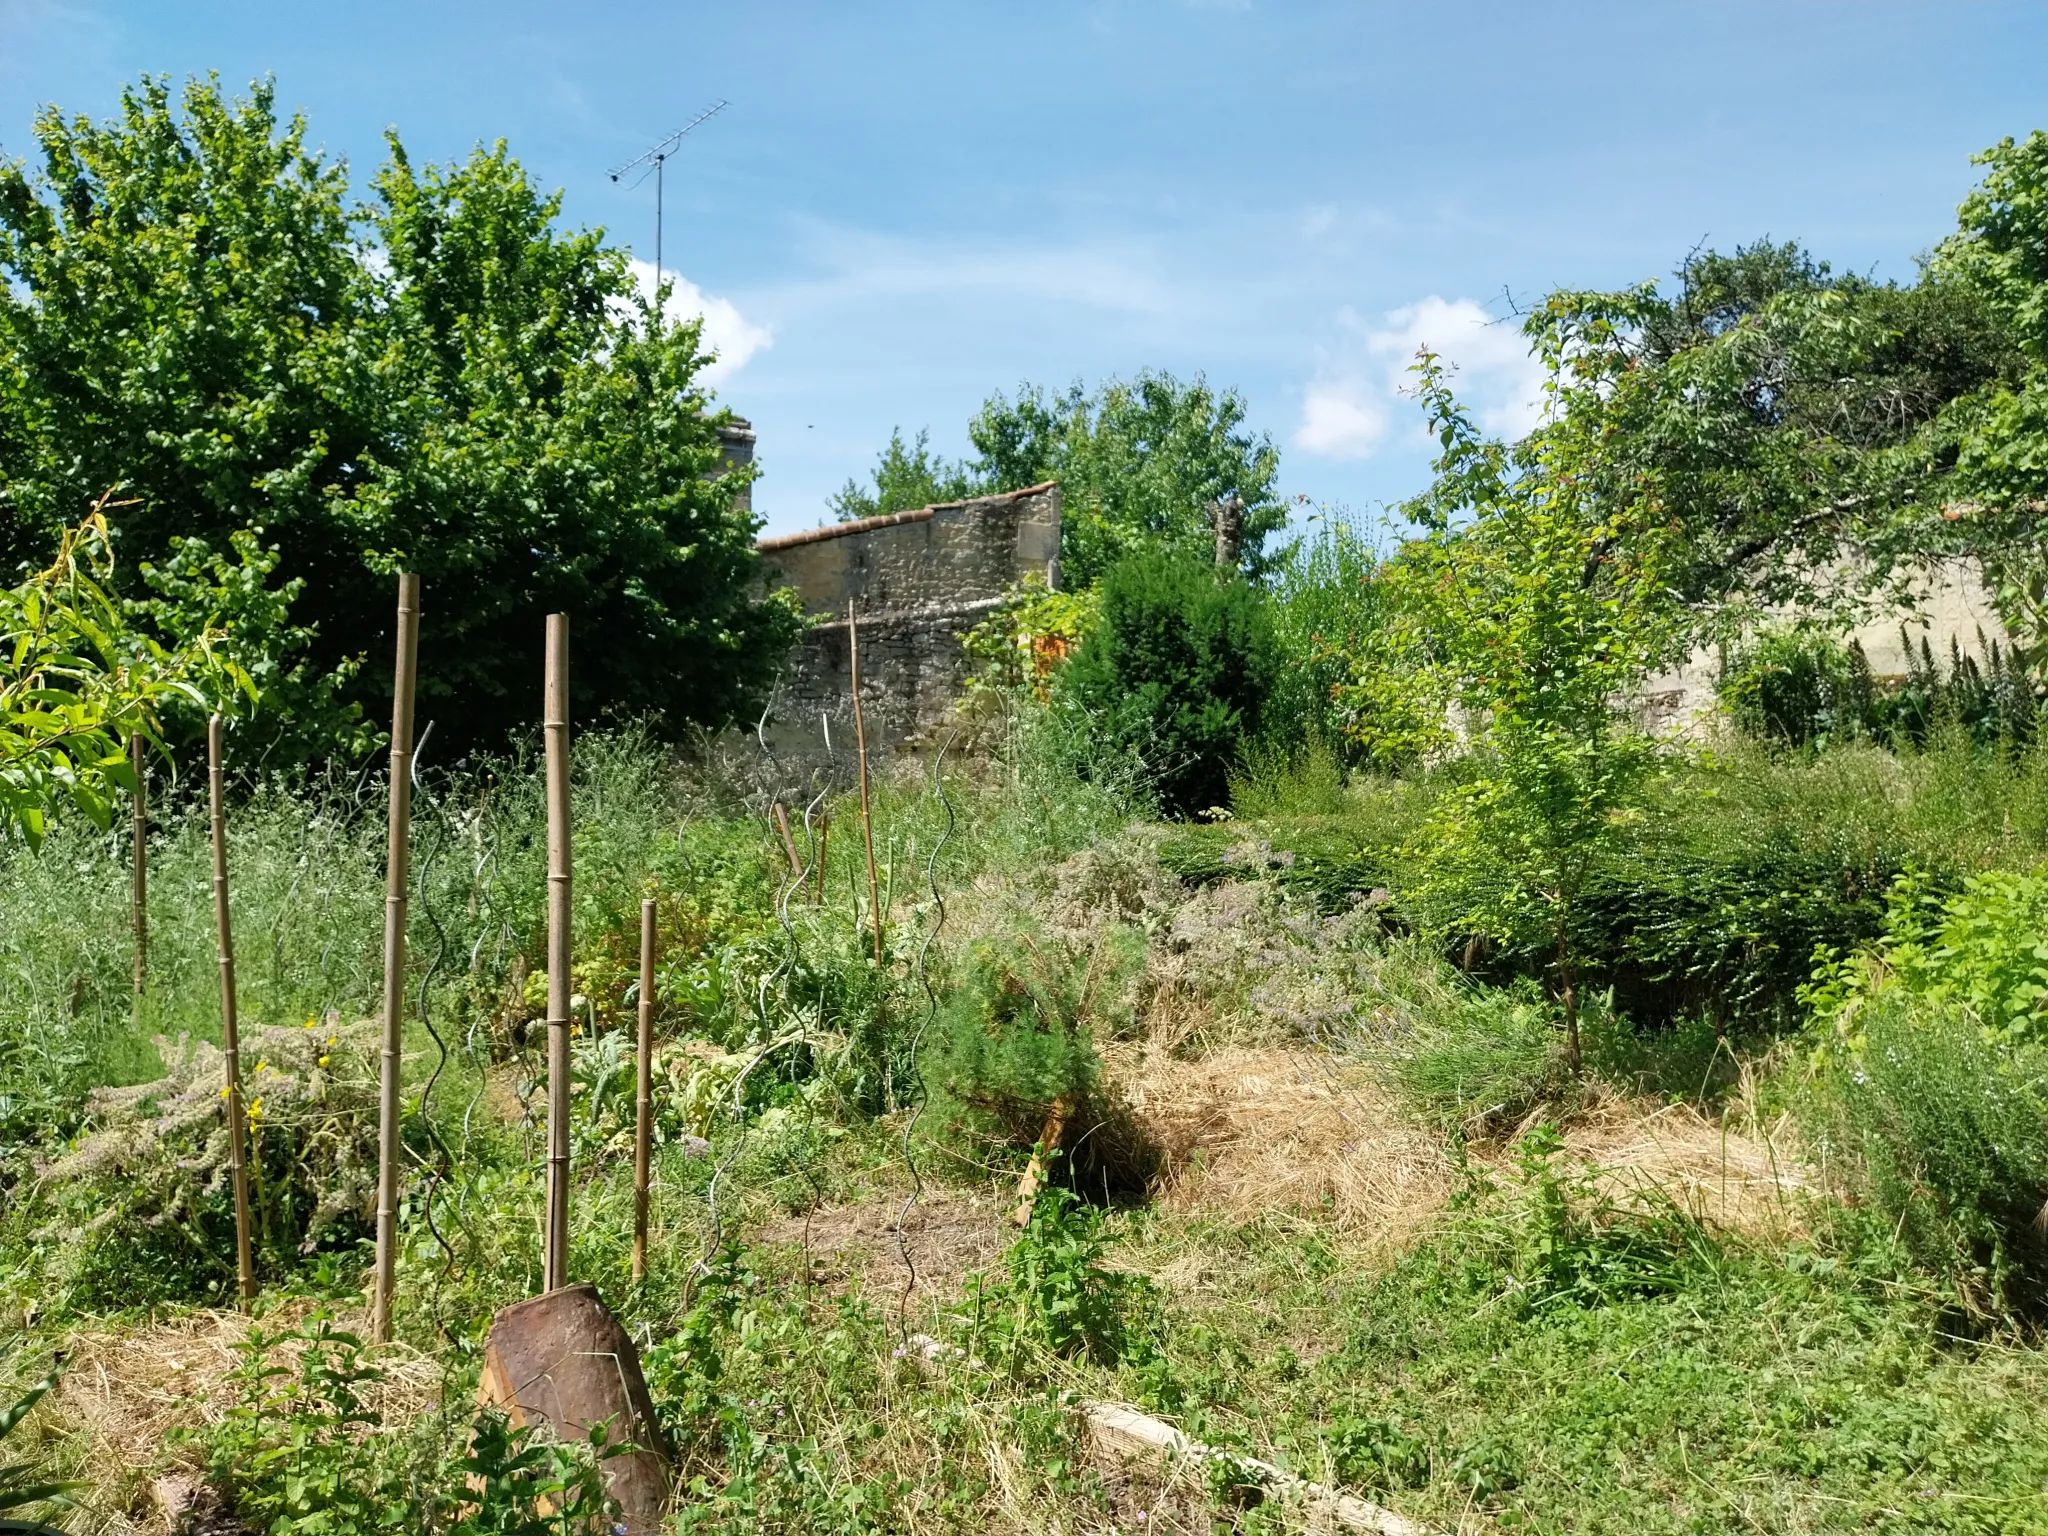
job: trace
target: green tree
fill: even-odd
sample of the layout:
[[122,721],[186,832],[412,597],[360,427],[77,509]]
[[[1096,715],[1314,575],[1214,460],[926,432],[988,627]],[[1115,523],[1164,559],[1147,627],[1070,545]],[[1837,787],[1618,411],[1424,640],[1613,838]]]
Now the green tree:
[[851,477],[829,503],[840,522],[965,499],[983,490],[967,464],[949,462],[928,448],[929,429],[920,429],[913,443],[906,445],[897,427],[871,474],[872,490]]
[[[1649,283],[1621,292],[1558,291],[1528,317],[1525,329],[1536,349],[1582,379],[1628,377],[1626,390],[1572,390],[1555,404],[1578,418],[1568,429],[1589,447],[1576,468],[1597,500],[1626,505],[1650,476],[1682,539],[1669,550],[1668,576],[1708,620],[1742,621],[1758,604],[1856,602],[1927,553],[1957,452],[1940,428],[1948,404],[2014,373],[2019,358],[2006,329],[1979,291],[1935,268],[1907,286],[1836,274],[1795,245],[1763,242],[1725,254],[1698,251],[1681,264],[1670,294]],[[1862,585],[1843,585],[1843,556],[1853,554]]]
[[1993,379],[1950,405],[1943,423],[1955,447],[1957,504],[1946,521],[1965,547],[1983,558],[2003,620],[2039,678],[2048,671],[2048,539],[2041,532],[2048,505],[2048,132],[2037,130],[2020,143],[2008,138],[1976,158],[1988,171],[1960,208],[1958,232],[1942,244],[1933,264],[1934,273],[1981,298],[2005,326],[2024,365]]
[[387,571],[418,570],[423,589],[421,709],[452,714],[475,733],[494,734],[532,720],[544,612],[567,611],[575,620],[571,675],[580,714],[613,707],[682,721],[723,721],[746,711],[768,682],[798,624],[792,608],[751,597],[756,522],[734,506],[741,480],[719,475],[718,417],[698,376],[708,363],[697,322],[669,326],[636,300],[625,257],[594,232],[563,234],[555,226],[560,197],[543,196],[501,143],[458,166],[415,171],[394,137],[374,221],[388,264],[378,279],[383,347],[374,385],[383,426],[349,510],[365,587],[359,600],[389,607]]
[[46,111],[36,123],[42,166],[0,165],[0,551],[15,559],[44,559],[71,507],[113,483],[135,503],[116,515],[126,597],[147,601],[146,575],[227,556],[252,529],[277,553],[268,588],[293,593],[282,669],[338,678],[336,751],[351,745],[347,704],[383,718],[387,671],[352,663],[389,647],[392,571],[418,569],[425,583],[420,707],[457,743],[489,739],[532,717],[543,611],[565,609],[578,619],[574,664],[579,715],[611,707],[712,722],[740,712],[767,679],[796,621],[783,605],[751,600],[753,523],[734,508],[735,481],[703,479],[719,460],[697,326],[670,326],[637,297],[624,258],[593,233],[557,229],[558,200],[543,196],[500,144],[459,166],[416,172],[394,139],[371,206],[349,205],[347,169],[308,150],[303,119],[279,120],[269,85],[231,101],[213,80],[189,82],[175,102],[168,81],[144,79],[106,123]]
[[[1383,754],[1442,745],[1461,727],[1472,752],[1461,782],[1437,803],[1415,847],[1423,896],[1447,925],[1489,935],[1548,960],[1574,1067],[1579,1061],[1576,936],[1582,900],[1598,868],[1617,850],[1659,764],[1660,748],[1629,713],[1646,672],[1683,651],[1688,619],[1664,572],[1675,538],[1652,481],[1624,504],[1606,500],[1583,468],[1605,445],[1581,431],[1598,413],[1572,410],[1577,391],[1611,394],[1634,387],[1625,367],[1606,375],[1578,372],[1570,355],[1549,354],[1553,425],[1512,447],[1481,438],[1452,394],[1439,361],[1425,353],[1417,365],[1418,391],[1442,447],[1432,489],[1406,509],[1424,530],[1381,569],[1387,603],[1406,612],[1408,645],[1364,651],[1352,688],[1368,703],[1392,691],[1373,673],[1392,659],[1397,688],[1439,704],[1439,714],[1395,716],[1412,741],[1374,741]],[[1361,712],[1360,729],[1386,734],[1385,716]]]
[[1154,546],[1207,560],[1214,552],[1213,508],[1220,499],[1235,498],[1244,504],[1240,560],[1246,574],[1256,576],[1266,568],[1265,540],[1286,525],[1286,509],[1275,494],[1280,456],[1268,437],[1244,429],[1245,403],[1236,390],[1213,391],[1201,376],[1185,383],[1166,372],[1144,371],[1128,382],[1112,379],[1090,396],[1077,384],[1060,394],[1022,385],[1013,401],[999,392],[987,401],[968,431],[978,455],[973,470],[989,490],[1015,489],[1049,480],[1061,482],[1063,511],[1062,573],[1068,585],[1089,586],[1125,555]]
[[236,685],[249,690],[249,678],[214,649],[219,633],[202,631],[178,651],[169,651],[125,625],[122,606],[106,589],[113,562],[104,511],[98,510],[81,525],[64,533],[54,563],[11,589],[0,589],[0,839],[18,832],[32,844],[42,840],[51,810],[66,802],[105,827],[116,795],[137,790],[128,745],[134,737],[160,747],[160,709],[175,698],[202,708],[217,706]]
[[1266,598],[1237,572],[1217,570],[1211,561],[1165,548],[1132,553],[1112,567],[1099,586],[1100,616],[1058,678],[1061,696],[1090,714],[1095,737],[1115,755],[1142,762],[1164,809],[1175,815],[1194,815],[1227,802],[1228,772],[1244,739],[1256,735],[1281,663]]

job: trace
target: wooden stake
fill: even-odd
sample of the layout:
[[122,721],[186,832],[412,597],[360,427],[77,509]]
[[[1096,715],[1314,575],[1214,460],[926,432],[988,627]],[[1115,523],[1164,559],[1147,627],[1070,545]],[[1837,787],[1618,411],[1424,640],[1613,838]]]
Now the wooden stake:
[[859,674],[857,616],[855,605],[850,602],[848,613],[849,647],[852,698],[856,728],[860,799],[873,923],[875,960],[878,970],[884,967],[883,928],[878,875],[874,851],[867,754]]
[[641,909],[640,977],[638,1010],[635,1157],[635,1223],[632,1268],[633,1279],[637,1283],[645,1277],[650,1180],[652,1117],[651,1079],[652,1023],[654,1004],[654,972],[657,932],[656,901],[644,898]]
[[237,1007],[227,874],[222,754],[223,720],[217,713],[210,718],[208,729],[210,802],[214,900],[221,985],[226,1109],[228,1122],[230,1163],[235,1208],[239,1293],[245,1305],[255,1297],[248,1175],[245,1157],[245,1116],[240,1082]]
[[1048,1160],[1058,1154],[1069,1109],[1066,1098],[1058,1098],[1052,1104],[1037,1143],[1016,1191],[1017,1202],[1010,1215],[1011,1222],[1020,1228],[1028,1225],[1034,1207],[1036,1195],[1045,1182]]
[[397,1166],[399,1151],[403,993],[406,963],[411,767],[419,608],[419,577],[402,573],[399,578],[390,768],[384,980],[383,985],[375,1277],[371,1315],[372,1340],[381,1344],[390,1340],[395,1279]]
[[773,806],[772,815],[790,864],[793,880],[801,882],[805,873],[802,861],[798,853],[785,807],[778,801]]
[[554,1291],[568,1284],[569,1124],[570,1107],[571,883],[570,764],[568,657],[568,615],[554,614],[547,617],[544,698],[545,770],[548,834],[547,969],[548,1101],[544,1291]]
[[147,917],[147,821],[145,744],[139,731],[130,740],[131,765],[136,781],[131,813],[132,871],[133,992],[139,997],[144,993],[146,984],[148,940]]

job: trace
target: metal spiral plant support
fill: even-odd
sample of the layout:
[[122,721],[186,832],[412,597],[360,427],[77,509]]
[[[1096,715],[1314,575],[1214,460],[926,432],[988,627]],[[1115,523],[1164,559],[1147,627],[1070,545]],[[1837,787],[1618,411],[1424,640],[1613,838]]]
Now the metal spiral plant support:
[[[445,961],[450,937],[429,894],[428,879],[447,842],[447,816],[435,806],[432,838],[414,870],[415,902],[434,932],[435,949],[418,982],[416,1013],[437,1048],[437,1060],[421,1090],[417,1112],[438,1156],[428,1168],[428,1185],[422,1197],[422,1213],[429,1232],[444,1254],[444,1263],[435,1281],[432,1310],[440,1323],[440,1296],[457,1263],[457,1254],[435,1220],[434,1202],[452,1164],[453,1152],[430,1115],[430,1098],[450,1058],[447,1045],[432,1019],[431,988]],[[433,727],[430,720],[414,747],[408,767],[414,801],[432,804],[422,793],[418,770],[420,756]],[[441,1323],[442,1331],[454,1338],[446,1323]]]
[[[798,949],[787,914],[787,896],[801,882],[786,875],[777,887],[776,910],[786,936],[785,954],[776,967],[761,978],[755,992],[755,1013],[764,1043],[732,1082],[729,1110],[739,1130],[730,1148],[716,1166],[705,1192],[710,1225],[706,1246],[692,1273],[692,1281],[707,1273],[724,1240],[724,1219],[718,1198],[727,1175],[744,1151],[750,1130],[744,1111],[744,1086],[767,1057],[787,1042],[775,1035],[768,1009],[768,993],[794,970]],[[754,733],[774,772],[780,771],[780,764],[766,742],[765,727],[768,711],[765,706]],[[798,1038],[808,1040],[807,1030]]]
[[[808,887],[816,846],[811,830],[814,816],[824,800],[826,792],[820,789],[803,811],[807,838],[804,864],[797,868],[778,896],[778,910],[788,949],[789,972],[793,973],[801,958],[801,945],[788,911],[791,900]],[[812,1219],[823,1198],[824,1187],[811,1166],[809,1149],[816,1118],[815,1098],[807,1095],[797,1147],[797,1167],[813,1195],[806,1207],[801,1247],[806,1291],[811,1283],[812,1269],[810,1239]],[[791,1010],[799,1022],[799,1045],[810,1048],[808,1015],[798,1007]],[[818,1007],[821,1025],[823,1006],[821,991]]]
[[918,1100],[904,1127],[902,1139],[903,1160],[911,1179],[911,1190],[898,1214],[895,1229],[899,1257],[907,1275],[898,1308],[899,1332],[907,1333],[907,1309],[917,1281],[916,1267],[907,1242],[906,1221],[922,1197],[922,1181],[914,1157],[912,1137],[928,1103],[928,1092],[917,1060],[922,1041],[937,1015],[937,995],[928,975],[927,956],[945,924],[946,906],[936,882],[936,866],[941,853],[956,829],[956,814],[943,785],[942,761],[955,736],[950,733],[933,759],[933,789],[946,817],[945,828],[931,849],[927,862],[927,888],[934,905],[934,920],[917,952],[915,973],[927,999],[927,1014],[912,1037],[907,1054],[907,1070]]

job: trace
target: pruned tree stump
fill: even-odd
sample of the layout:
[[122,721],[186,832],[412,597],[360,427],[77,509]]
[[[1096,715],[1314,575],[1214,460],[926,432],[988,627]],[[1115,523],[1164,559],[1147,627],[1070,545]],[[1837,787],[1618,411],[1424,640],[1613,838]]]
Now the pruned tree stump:
[[607,1444],[632,1443],[637,1449],[604,1462],[609,1489],[632,1536],[655,1536],[667,1507],[669,1465],[635,1345],[589,1283],[578,1283],[506,1307],[497,1313],[488,1336],[478,1402],[503,1410],[515,1425],[546,1426],[562,1442],[584,1440],[594,1425],[608,1424]]

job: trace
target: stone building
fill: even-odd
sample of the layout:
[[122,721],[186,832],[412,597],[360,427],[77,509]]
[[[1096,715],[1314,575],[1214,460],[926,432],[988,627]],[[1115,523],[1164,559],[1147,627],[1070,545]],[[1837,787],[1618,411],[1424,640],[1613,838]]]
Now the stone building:
[[840,755],[852,748],[849,606],[857,613],[862,704],[870,749],[913,748],[929,740],[963,690],[968,667],[961,637],[1000,604],[1005,591],[1033,574],[1057,586],[1061,522],[1060,487],[1051,483],[763,539],[757,544],[770,586],[795,590],[814,621],[792,652],[773,699],[766,735],[776,754],[809,758],[827,751]]

